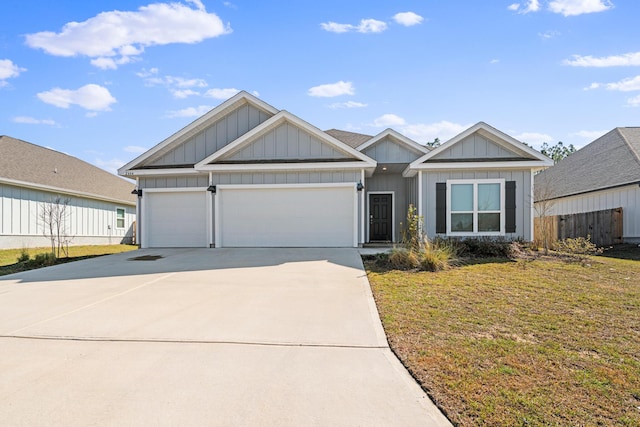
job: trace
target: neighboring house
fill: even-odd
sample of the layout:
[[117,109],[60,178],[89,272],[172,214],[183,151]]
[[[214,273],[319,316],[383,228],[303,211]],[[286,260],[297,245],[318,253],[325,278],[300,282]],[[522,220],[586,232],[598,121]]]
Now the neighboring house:
[[483,123],[479,123],[432,151],[391,129],[372,136],[336,130],[322,131],[287,111],[278,110],[246,92],[240,92],[121,168],[119,174],[136,179],[139,194],[138,213],[141,247],[354,247],[371,242],[400,242],[409,204],[414,204],[423,217],[428,236],[501,236],[508,239],[532,239],[532,185],[534,171],[551,165],[549,159],[522,143]]
[[623,207],[623,241],[630,243],[640,243],[640,127],[618,127],[562,160],[552,167],[537,175],[535,181],[537,187],[536,202],[548,199],[549,211],[546,216],[564,215],[613,209]]
[[63,217],[64,223],[61,228],[69,245],[130,243],[133,238],[133,225],[135,221],[136,197],[131,194],[135,184],[71,156],[7,136],[0,136],[0,248],[16,248],[45,247],[51,244],[46,236],[49,221],[43,220],[43,213],[56,198],[69,202]]

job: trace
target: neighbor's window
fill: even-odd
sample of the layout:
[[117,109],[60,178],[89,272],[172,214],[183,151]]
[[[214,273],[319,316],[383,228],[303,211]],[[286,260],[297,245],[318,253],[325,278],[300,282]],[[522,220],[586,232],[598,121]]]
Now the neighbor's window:
[[125,228],[125,209],[121,208],[117,208],[116,211],[116,227],[119,228]]
[[449,198],[447,216],[448,224],[448,233],[464,235],[476,234],[483,235],[495,235],[504,233],[504,180],[449,180],[447,184],[447,194]]

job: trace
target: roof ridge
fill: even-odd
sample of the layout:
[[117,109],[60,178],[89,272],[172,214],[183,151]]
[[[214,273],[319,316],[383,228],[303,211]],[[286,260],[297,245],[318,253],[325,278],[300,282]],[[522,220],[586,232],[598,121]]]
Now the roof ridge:
[[[620,129],[622,129],[621,127],[617,127],[615,130],[624,142],[625,144],[634,156],[634,157],[636,161],[640,166],[640,153],[636,152],[635,148],[629,141],[626,136]],[[639,127],[630,127],[636,129]],[[629,127],[624,127],[625,129]]]

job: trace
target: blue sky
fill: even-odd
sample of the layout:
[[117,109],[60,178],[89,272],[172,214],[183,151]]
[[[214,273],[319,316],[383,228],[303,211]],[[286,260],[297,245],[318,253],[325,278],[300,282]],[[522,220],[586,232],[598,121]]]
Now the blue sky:
[[118,168],[242,89],[254,94],[278,109],[284,109],[322,129],[335,128],[374,135],[389,126],[422,144],[437,137],[444,141],[481,120],[537,148],[542,142],[584,145],[616,126],[640,126],[640,3],[636,0],[563,0],[333,1],[229,1],[195,0],[156,1],[132,0],[81,2],[74,0],[1,0],[0,11],[0,133],[62,151],[114,172]]

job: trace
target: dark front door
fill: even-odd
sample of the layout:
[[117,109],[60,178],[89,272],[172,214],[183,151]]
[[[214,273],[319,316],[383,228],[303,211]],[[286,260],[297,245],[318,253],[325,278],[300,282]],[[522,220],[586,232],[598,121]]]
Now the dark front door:
[[370,224],[370,228],[369,241],[392,241],[392,194],[369,194]]

